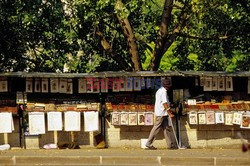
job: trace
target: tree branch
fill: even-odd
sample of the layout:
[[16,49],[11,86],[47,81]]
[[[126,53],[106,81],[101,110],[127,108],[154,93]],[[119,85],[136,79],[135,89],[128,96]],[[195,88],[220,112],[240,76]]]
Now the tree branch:
[[211,37],[207,37],[195,36],[187,34],[181,33],[174,33],[174,35],[175,35],[187,38],[201,40],[207,41],[212,40],[226,40],[230,38],[232,36],[226,36],[228,35],[222,36],[218,36],[216,35]]

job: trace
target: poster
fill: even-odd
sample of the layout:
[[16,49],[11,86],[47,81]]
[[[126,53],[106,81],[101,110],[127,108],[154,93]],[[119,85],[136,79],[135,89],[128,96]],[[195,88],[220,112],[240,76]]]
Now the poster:
[[207,111],[206,114],[206,121],[207,123],[205,124],[215,124],[215,116],[213,111]]
[[151,88],[151,78],[146,78],[146,87],[147,89]]
[[233,81],[232,77],[226,77],[226,82],[225,83],[226,87],[226,91],[233,91]]
[[225,81],[224,77],[219,77],[218,80],[218,91],[225,91]]
[[120,125],[120,113],[118,112],[112,112],[112,117],[111,115],[112,120],[111,118],[111,124],[114,125]]
[[197,112],[191,111],[193,112],[191,112],[187,115],[189,115],[189,124],[198,124],[198,121]]
[[59,85],[60,89],[59,88],[60,92],[61,93],[67,93],[67,82],[68,84],[67,79],[61,78],[60,81],[60,87]]
[[115,78],[113,81],[113,92],[119,92],[120,86],[120,82],[118,78]]
[[145,112],[145,124],[146,126],[151,125],[153,125],[154,121],[153,123],[154,117],[154,116],[153,112]]
[[29,125],[29,134],[32,135],[45,134],[45,117],[44,112],[30,112],[28,113]]
[[137,125],[137,113],[135,112],[130,112],[129,115],[129,124],[128,125],[132,126],[133,125]]
[[67,79],[67,89],[66,90],[67,94],[73,94],[73,84],[72,79]]
[[87,92],[86,88],[87,80],[82,78],[79,78],[78,81],[78,93],[86,93]]
[[6,112],[1,112],[0,115],[0,133],[12,133],[12,132],[14,129],[14,125],[13,120],[12,113]]
[[138,125],[145,125],[145,113],[143,112],[138,112]]
[[86,87],[87,93],[93,93],[93,78],[87,78]]
[[224,123],[224,113],[222,112],[216,112],[215,115],[215,120],[216,124],[223,123]]
[[242,119],[241,128],[250,129],[250,115],[249,114],[247,115],[242,115]]
[[134,91],[141,91],[141,78],[139,77],[134,77],[133,84]]
[[242,117],[242,113],[238,112],[234,112],[233,115],[233,119],[232,123],[234,124],[241,125]]
[[99,129],[99,112],[97,111],[88,111],[84,112],[84,130],[85,132],[98,131]]
[[125,78],[120,78],[119,82],[120,80],[120,86],[119,91],[125,91]]
[[48,78],[42,78],[42,93],[48,93]]
[[80,116],[80,112],[70,111],[66,111],[68,112],[64,112],[64,130],[67,131],[80,131],[81,129],[80,124],[81,126]]
[[41,79],[40,78],[36,78],[35,81],[35,88],[34,92],[38,92],[37,93],[41,92]]
[[205,77],[205,80],[203,90],[206,91],[212,91],[212,77]]
[[33,79],[31,78],[26,78],[26,90],[24,90],[28,93],[32,93],[33,91]]
[[233,113],[229,112],[225,113],[225,125],[233,125],[232,120],[233,122]]
[[97,78],[93,79],[93,91],[91,92],[95,93],[99,93],[100,91],[100,86],[99,79],[95,79]]
[[129,121],[129,116],[127,112],[122,112],[120,113],[120,117],[121,121],[120,119],[120,125],[128,125]]
[[212,77],[212,89],[213,91],[217,91],[218,89],[218,77]]
[[8,81],[6,80],[0,80],[0,92],[8,92]]
[[53,93],[58,93],[59,91],[59,80],[56,78],[50,78],[50,92]]
[[198,118],[199,124],[206,124],[206,113],[204,112],[198,112]]
[[63,124],[62,123],[62,112],[48,112],[47,114],[48,130],[49,131],[62,131]]
[[131,77],[127,77],[125,81],[125,82],[126,88],[125,86],[126,91],[133,91],[133,78]]
[[101,78],[101,92],[106,93],[108,92],[108,79],[107,78],[103,78],[102,80]]

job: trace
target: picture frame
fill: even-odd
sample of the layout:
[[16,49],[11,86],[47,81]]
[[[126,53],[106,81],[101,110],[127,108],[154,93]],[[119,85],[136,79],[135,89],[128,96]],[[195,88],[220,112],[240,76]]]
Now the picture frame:
[[212,91],[212,77],[205,77],[205,80],[203,90],[206,91]]
[[93,78],[87,78],[86,87],[87,94],[88,93],[93,93]]
[[141,91],[141,78],[139,77],[134,77],[133,82],[133,87],[134,91]]
[[154,116],[153,112],[145,112],[145,124],[146,126],[150,126],[154,124]]
[[241,125],[242,117],[242,113],[238,112],[234,112],[233,114],[233,118],[232,123],[236,125]]
[[39,93],[41,92],[41,79],[39,78],[35,78],[35,83],[34,92]]
[[94,78],[93,81],[93,88],[92,92],[95,93],[99,93],[100,91],[100,86],[99,79],[98,78]]
[[145,125],[145,113],[143,112],[138,112],[137,117],[138,115],[138,119],[137,122],[138,120],[138,125]]
[[226,77],[226,82],[225,83],[226,87],[226,91],[233,91],[233,81],[232,77]]
[[197,112],[196,111],[193,111],[189,112],[188,116],[189,120],[189,124],[196,125],[198,124],[198,119]]
[[233,113],[231,112],[226,112],[225,115],[225,125],[233,125],[233,122],[232,124],[233,120]]
[[239,127],[246,129],[250,129],[250,114],[243,114],[242,117],[241,126]]
[[219,77],[218,80],[218,91],[225,91],[225,78],[223,77]]
[[25,89],[26,93],[32,93],[33,91],[33,78],[26,78],[26,82]]
[[68,80],[64,78],[60,78],[60,93],[67,93],[67,88]]
[[206,113],[204,112],[198,112],[198,124],[206,124]]
[[215,124],[215,116],[214,111],[207,111],[206,114],[206,124]]
[[67,86],[66,93],[69,94],[73,94],[73,84],[72,79],[67,79]]
[[224,113],[222,112],[215,112],[215,120],[216,124],[224,124]]
[[200,86],[204,86],[205,78],[204,77],[200,77]]
[[42,78],[42,86],[41,84],[42,88],[42,93],[48,93],[48,88],[49,90],[48,85],[48,78]]
[[135,112],[130,112],[129,114],[128,112],[129,118],[129,123],[128,124],[129,126],[133,126],[137,125],[137,113]]
[[120,125],[120,112],[112,112],[111,117],[111,124],[115,126],[116,125]]
[[59,79],[57,78],[50,78],[50,92],[53,93],[58,93],[59,91]]
[[214,91],[218,91],[218,77],[212,77],[212,90]]
[[113,92],[119,92],[120,90],[120,82],[119,78],[115,78],[113,81],[113,87],[112,88]]
[[126,91],[125,80],[125,79],[126,78],[122,77],[120,78],[119,79],[120,84],[119,91]]
[[86,87],[87,81],[87,80],[83,78],[79,78],[78,81],[78,93],[86,93],[87,91]]
[[121,112],[120,115],[120,125],[128,125],[129,123],[129,116],[128,112]]

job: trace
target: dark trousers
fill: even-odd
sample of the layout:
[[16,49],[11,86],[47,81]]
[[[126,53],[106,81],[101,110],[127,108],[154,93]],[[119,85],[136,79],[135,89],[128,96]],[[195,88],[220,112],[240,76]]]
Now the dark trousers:
[[170,129],[168,125],[168,116],[157,116],[156,119],[156,121],[152,129],[151,130],[148,140],[146,144],[148,146],[152,145],[152,144],[161,128],[163,129],[164,136],[167,144],[167,148],[171,148],[172,144],[170,133]]

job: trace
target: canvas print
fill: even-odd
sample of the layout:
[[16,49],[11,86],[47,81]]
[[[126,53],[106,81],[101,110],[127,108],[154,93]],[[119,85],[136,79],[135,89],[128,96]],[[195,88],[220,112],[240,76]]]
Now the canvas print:
[[129,124],[128,125],[132,126],[133,125],[137,125],[137,113],[135,112],[130,112],[129,115]]
[[59,80],[56,78],[50,78],[50,92],[53,93],[58,93],[59,91]]
[[35,90],[34,91],[38,93],[41,92],[41,79],[37,78],[35,80]]
[[206,113],[204,112],[200,112],[202,113],[198,113],[198,118],[199,124],[206,124]]
[[234,112],[233,115],[233,119],[232,123],[237,125],[241,125],[242,117],[242,113],[238,112]]
[[61,78],[60,81],[60,93],[67,93],[67,82],[68,84],[67,79]]
[[82,78],[79,78],[78,81],[78,93],[86,93],[87,92],[86,87],[87,80]]
[[233,113],[228,112],[226,113],[225,114],[225,125],[233,125],[232,120],[233,122]]
[[28,93],[32,93],[33,91],[33,79],[31,78],[26,78],[26,90],[24,90]]
[[73,94],[73,84],[72,79],[68,79],[67,82],[67,89],[66,90],[67,94]]
[[206,114],[206,120],[207,124],[215,124],[215,116],[213,111],[207,111]]
[[42,78],[42,93],[48,93],[48,78]]
[[189,115],[189,124],[197,124],[198,123],[197,112],[191,112],[187,115]]
[[213,91],[217,91],[218,89],[218,77],[212,77],[212,89]]
[[138,125],[145,125],[145,113],[143,112],[138,112]]
[[129,77],[127,77],[125,81],[125,82],[126,88],[125,86],[126,91],[133,91],[133,78]]
[[206,77],[205,80],[203,90],[206,91],[212,91],[212,77]]
[[154,116],[153,112],[146,112],[145,115],[145,124],[146,126],[151,125],[155,124],[154,123]]
[[218,91],[225,91],[225,78],[223,77],[219,77],[218,80]]
[[120,115],[120,125],[128,125],[129,121],[129,117],[128,112],[121,112]]
[[216,124],[223,123],[224,123],[224,113],[222,112],[216,112],[215,114],[215,118]]
[[134,77],[133,83],[134,91],[140,91],[141,89],[141,78],[139,77]]
[[114,125],[120,125],[120,112],[114,112],[110,115],[113,115],[111,116],[112,120],[111,118],[111,124]]
[[250,115],[249,114],[247,115],[242,115],[241,129],[242,128],[250,129]]
[[225,82],[226,86],[226,91],[233,91],[233,81],[232,77],[226,77],[226,84]]

